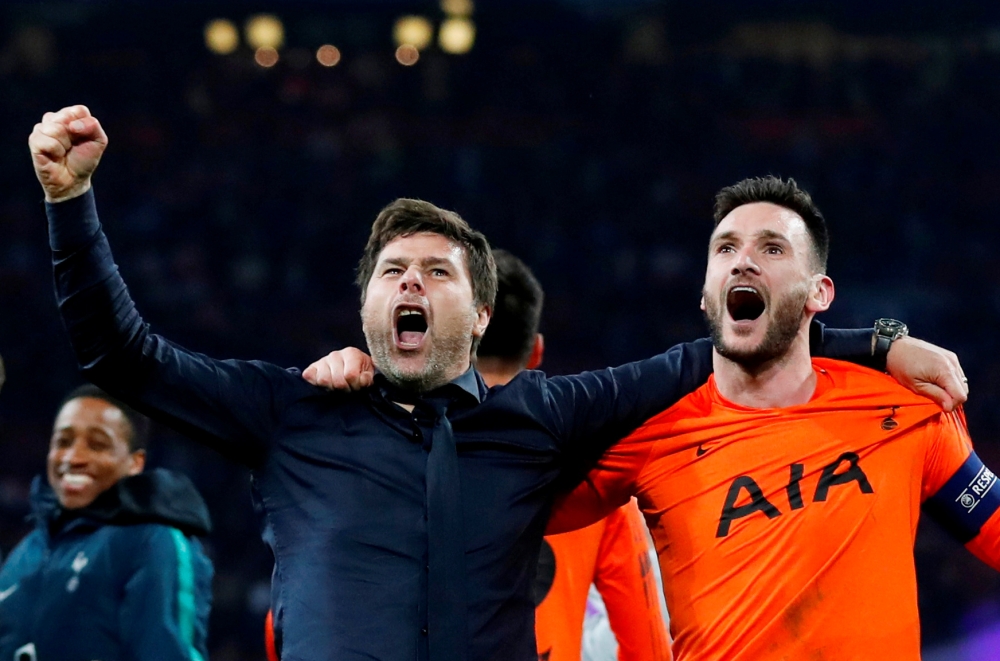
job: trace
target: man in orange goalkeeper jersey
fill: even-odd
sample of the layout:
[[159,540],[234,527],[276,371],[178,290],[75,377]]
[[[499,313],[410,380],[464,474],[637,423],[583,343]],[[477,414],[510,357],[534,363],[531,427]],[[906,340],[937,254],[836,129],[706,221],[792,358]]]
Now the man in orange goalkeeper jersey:
[[[539,661],[579,661],[589,589],[592,583],[596,584],[607,608],[609,621],[619,646],[618,661],[669,661],[671,657],[669,639],[658,599],[659,586],[650,563],[646,527],[634,502],[629,502],[598,522],[576,531],[546,537],[542,544],[536,587],[536,638]],[[506,383],[524,369],[534,369],[541,365],[544,345],[538,330],[543,302],[543,290],[529,268],[510,252],[494,250],[498,280],[497,296],[490,325],[478,349],[477,367],[488,387]]]
[[[808,323],[834,301],[834,285],[825,272],[828,242],[824,219],[809,196],[793,182],[768,177],[743,181],[718,193],[702,302],[714,342],[714,375],[709,382],[648,422],[605,454],[599,465],[558,511],[549,530],[579,526],[636,495],[652,532],[662,571],[677,661],[800,659],[920,659],[920,639],[913,546],[921,505],[942,521],[973,553],[995,568],[1000,568],[1000,485],[973,452],[961,411],[947,413],[882,373],[847,363],[809,358]],[[904,330],[887,323],[880,333],[888,336]]]

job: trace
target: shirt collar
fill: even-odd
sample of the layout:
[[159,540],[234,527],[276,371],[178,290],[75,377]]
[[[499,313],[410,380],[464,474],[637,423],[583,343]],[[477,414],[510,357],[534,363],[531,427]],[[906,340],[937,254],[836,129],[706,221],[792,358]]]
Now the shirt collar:
[[481,403],[484,389],[480,387],[481,379],[475,369],[471,366],[468,370],[447,384],[427,393],[420,394],[400,388],[391,383],[383,373],[376,371],[375,378],[375,384],[387,400],[403,403],[415,403],[423,397],[434,397],[444,394],[457,395],[456,399]]

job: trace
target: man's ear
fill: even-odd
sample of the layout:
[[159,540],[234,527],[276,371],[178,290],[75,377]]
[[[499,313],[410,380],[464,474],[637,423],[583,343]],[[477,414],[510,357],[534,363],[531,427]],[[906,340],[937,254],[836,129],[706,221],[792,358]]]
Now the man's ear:
[[806,303],[806,308],[809,312],[816,313],[823,312],[827,310],[833,302],[835,295],[834,283],[830,277],[824,274],[815,274],[811,286],[811,291]]
[[481,338],[484,334],[489,323],[492,313],[490,306],[483,305],[478,307],[477,312],[477,318],[472,331],[473,337],[477,338]]
[[544,340],[543,335],[539,333],[536,335],[534,344],[525,369],[537,369],[542,363],[544,351]]
[[699,307],[702,312],[706,311],[706,308],[704,295],[702,295],[700,300]]
[[136,475],[143,472],[146,459],[146,451],[142,449],[134,451],[130,455],[131,466],[129,466],[128,475]]

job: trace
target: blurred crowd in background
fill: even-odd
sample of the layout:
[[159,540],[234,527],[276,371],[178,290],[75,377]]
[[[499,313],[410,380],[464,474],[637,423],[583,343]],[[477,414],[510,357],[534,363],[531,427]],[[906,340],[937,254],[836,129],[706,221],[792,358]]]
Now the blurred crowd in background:
[[[353,271],[375,214],[395,197],[419,197],[457,211],[498,246],[513,251],[533,267],[546,291],[546,371],[564,373],[637,359],[707,333],[698,307],[714,191],[746,176],[789,175],[811,192],[830,222],[836,302],[823,321],[838,327],[868,327],[877,316],[900,317],[916,335],[957,351],[972,385],[967,417],[981,457],[1000,468],[1000,287],[997,282],[1000,196],[1000,12],[977,3],[745,2],[525,2],[458,3],[476,30],[468,53],[448,54],[433,40],[403,66],[392,34],[401,15],[423,16],[436,31],[455,9],[432,2],[356,2],[4,3],[0,8],[0,344],[9,379],[0,398],[0,551],[6,553],[26,533],[28,482],[42,470],[53,415],[60,397],[80,380],[54,305],[41,190],[34,180],[25,139],[44,111],[85,103],[105,127],[111,142],[94,183],[102,218],[132,295],[155,332],[216,357],[258,358],[297,368],[345,344],[363,346]],[[213,660],[259,659],[271,564],[251,511],[247,472],[161,427],[151,449],[151,464],[180,469],[192,477],[212,508],[215,530],[207,545],[218,569],[210,640]],[[944,649],[987,634],[1000,618],[1000,579],[927,521],[916,542],[927,658],[962,658]],[[248,18],[263,11],[280,20],[282,39],[269,60],[240,33]],[[206,25],[222,17],[236,26],[239,45],[224,55],[206,48]],[[323,44],[337,47],[334,66],[322,65],[314,55]]]

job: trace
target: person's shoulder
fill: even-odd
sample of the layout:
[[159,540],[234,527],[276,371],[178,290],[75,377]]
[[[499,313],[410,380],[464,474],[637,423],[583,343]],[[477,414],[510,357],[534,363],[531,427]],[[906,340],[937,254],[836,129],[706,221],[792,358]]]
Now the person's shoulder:
[[551,387],[552,380],[560,377],[549,377],[544,371],[527,369],[521,371],[506,383],[489,387],[481,402],[491,402],[497,404],[501,404],[508,401],[523,404],[539,401]]
[[910,390],[886,373],[849,362],[822,358],[814,358],[813,363],[820,372],[831,380],[832,386],[829,391],[829,400],[834,401],[839,405],[850,408],[860,407],[865,408],[888,406],[924,409],[940,413],[940,407],[932,400]]
[[152,549],[173,550],[177,545],[175,535],[185,536],[180,530],[166,523],[154,521],[120,524],[107,524],[102,527],[115,548],[116,552],[125,552],[129,550]]
[[259,360],[244,361],[245,368],[254,371],[264,378],[270,380],[280,383],[285,382],[295,384],[300,382],[309,385],[302,377],[302,372],[299,368],[293,367],[283,367],[271,362]]
[[304,379],[302,375],[302,370],[297,367],[283,367],[270,362],[258,360],[245,361],[246,368],[257,373],[265,382],[269,383],[277,398],[291,401],[314,398],[321,398],[333,400],[346,400],[357,396],[360,391],[341,391],[313,385]]
[[16,570],[22,565],[27,562],[39,561],[45,557],[45,538],[37,528],[27,534],[11,551],[3,560],[2,567],[0,567],[0,574]]
[[198,571],[201,564],[209,562],[200,543],[196,537],[186,534],[176,527],[160,522],[146,522],[128,525],[110,525],[104,527],[108,535],[107,539],[108,553],[116,560],[121,560],[123,565],[137,566],[141,565],[158,567],[164,571],[174,571],[183,566]]
[[641,440],[648,437],[660,436],[670,433],[679,422],[686,421],[700,420],[712,414],[714,401],[712,395],[715,380],[711,380],[683,397],[672,405],[647,420],[629,437],[633,440]]

